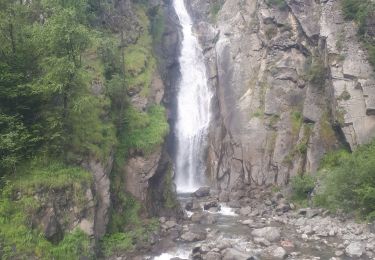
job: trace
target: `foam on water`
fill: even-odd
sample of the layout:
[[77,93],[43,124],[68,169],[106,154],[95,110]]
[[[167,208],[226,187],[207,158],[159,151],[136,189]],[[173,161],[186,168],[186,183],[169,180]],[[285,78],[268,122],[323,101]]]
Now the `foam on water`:
[[220,211],[218,213],[225,216],[237,216],[239,215],[235,213],[234,209],[229,207],[224,204],[220,204],[221,208],[220,206]]
[[178,257],[184,259],[188,259],[190,254],[190,252],[189,251],[181,250],[177,250],[176,252],[164,253],[159,256],[154,257],[153,260],[169,260],[173,258]]

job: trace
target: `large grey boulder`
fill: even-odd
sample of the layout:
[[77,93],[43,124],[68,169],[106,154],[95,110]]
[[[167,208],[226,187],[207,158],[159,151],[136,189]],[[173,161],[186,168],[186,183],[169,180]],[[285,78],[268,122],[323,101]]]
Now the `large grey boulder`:
[[182,240],[189,242],[193,242],[198,241],[205,240],[207,235],[205,231],[197,231],[191,232],[193,231],[188,231],[184,233],[183,233],[181,237]]
[[198,213],[194,213],[191,217],[191,221],[197,223],[199,223],[203,225],[208,225],[216,223],[216,218],[211,214],[204,212],[196,212]]
[[256,229],[251,232],[251,235],[255,237],[259,237],[264,238],[271,242],[274,242],[279,240],[280,238],[280,229],[276,227],[263,227],[265,228]]
[[363,254],[365,250],[365,247],[363,243],[359,242],[353,242],[349,244],[345,249],[346,254],[351,257],[361,257]]
[[210,187],[202,187],[200,188],[194,192],[194,196],[199,197],[197,198],[208,196],[210,193]]
[[285,259],[287,257],[287,253],[285,249],[281,247],[277,247],[273,250],[272,251],[271,255],[275,260],[278,259]]
[[204,260],[218,260],[222,259],[222,258],[221,254],[217,252],[211,252],[213,251],[209,252],[204,256]]
[[248,254],[249,253],[242,252],[236,249],[232,248],[229,248],[225,250],[224,249],[223,256],[222,260],[248,260],[253,259],[253,256]]

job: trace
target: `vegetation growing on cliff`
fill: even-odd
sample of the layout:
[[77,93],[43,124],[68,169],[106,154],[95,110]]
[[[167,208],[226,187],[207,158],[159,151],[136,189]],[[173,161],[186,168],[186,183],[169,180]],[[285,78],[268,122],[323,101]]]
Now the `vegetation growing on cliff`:
[[306,173],[295,177],[291,179],[292,195],[292,199],[300,205],[307,206],[308,201],[318,206],[322,206],[334,211],[341,210],[347,213],[354,213],[356,217],[368,220],[375,220],[375,215],[375,140],[369,144],[362,146],[352,153],[346,150],[339,150],[328,154],[324,157],[317,178]]
[[[158,22],[152,33],[159,39],[152,39],[147,9],[143,3],[136,3],[135,20],[139,23],[135,35],[120,35],[124,21],[120,20],[121,26],[105,19],[117,12],[109,3],[93,0],[14,1],[10,0],[0,0],[0,187],[0,258],[25,258],[60,259],[64,258],[73,259],[83,256],[90,257],[90,239],[78,230],[59,238],[53,245],[33,223],[39,209],[46,206],[47,200],[43,201],[42,196],[58,192],[73,192],[72,203],[79,207],[86,202],[84,193],[92,184],[92,175],[81,168],[82,164],[90,159],[105,161],[114,150],[118,150],[117,157],[126,156],[132,148],[146,152],[162,142],[168,130],[164,109],[159,105],[152,106],[145,112],[137,111],[129,105],[128,95],[139,93],[147,97],[156,62],[152,49],[153,42],[161,39],[163,19],[163,14],[158,11]],[[137,203],[125,205],[132,213],[127,222],[135,223],[139,217]],[[129,229],[121,230],[121,237],[126,237]],[[126,203],[130,200],[125,193],[125,199],[118,203]]]
[[348,212],[356,212],[359,216],[371,220],[375,219],[375,140],[371,143],[360,147],[352,153],[342,150],[327,155],[323,161],[321,173],[322,183],[318,190],[319,192],[316,198],[316,203],[334,210],[342,209]]
[[[71,203],[78,205],[86,204],[85,192],[92,184],[92,178],[91,174],[77,167],[71,167],[55,161],[39,159],[32,160],[32,162],[22,166],[21,175],[15,175],[2,184],[2,189],[0,197],[0,244],[2,248],[1,253],[2,259],[28,258],[31,256],[36,256],[42,259],[50,259],[54,257],[61,259],[66,257],[70,259],[78,259],[80,255],[90,256],[89,249],[89,237],[78,230],[66,236],[60,243],[56,245],[47,240],[43,235],[40,229],[32,229],[34,219],[38,217],[38,213],[44,208],[42,201],[47,198],[52,202],[58,194],[58,191],[62,191],[68,199],[72,199]],[[70,192],[72,196],[68,197]]]
[[375,19],[375,3],[371,0],[360,0],[362,1],[354,0],[343,0],[342,2],[344,14],[345,18],[349,20],[353,20],[357,22],[359,27],[358,33],[364,45],[368,52],[369,60],[373,67],[375,68],[375,33],[373,24]]

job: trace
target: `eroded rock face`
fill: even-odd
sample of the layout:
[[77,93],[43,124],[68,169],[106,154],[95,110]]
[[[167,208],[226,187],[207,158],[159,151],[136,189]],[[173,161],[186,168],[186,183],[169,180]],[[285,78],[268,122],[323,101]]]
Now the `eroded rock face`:
[[[110,180],[109,175],[112,169],[113,161],[113,156],[111,155],[106,163],[93,159],[88,160],[83,166],[93,174],[94,182],[94,192],[96,201],[96,205],[93,223],[86,221],[80,224],[80,228],[88,234],[91,235],[95,235],[96,238],[100,238],[105,235],[107,225],[109,221],[109,211],[111,203],[110,198]],[[92,226],[88,224],[91,223]]]
[[357,29],[353,23],[344,21],[341,10],[340,1],[286,0],[284,5],[273,5],[264,0],[250,1],[233,0],[229,1],[216,1],[220,6],[220,10],[213,20],[209,2],[202,0],[188,1],[190,10],[195,18],[195,25],[205,56],[209,81],[215,92],[212,125],[210,131],[208,155],[208,174],[211,180],[219,189],[232,191],[240,189],[244,185],[287,184],[290,177],[302,172],[316,172],[323,155],[343,142],[348,144],[354,150],[358,145],[368,142],[375,134],[375,86],[371,68],[356,35]]
[[40,205],[40,207],[35,215],[31,220],[34,227],[38,227],[49,241],[56,243],[60,242],[63,238],[65,234],[71,232],[77,228],[80,229],[88,235],[93,237],[99,235],[94,232],[95,217],[98,211],[97,198],[93,196],[91,188],[91,183],[80,183],[80,185],[67,186],[61,189],[57,189],[52,191],[48,189],[41,189],[35,192],[34,197]]

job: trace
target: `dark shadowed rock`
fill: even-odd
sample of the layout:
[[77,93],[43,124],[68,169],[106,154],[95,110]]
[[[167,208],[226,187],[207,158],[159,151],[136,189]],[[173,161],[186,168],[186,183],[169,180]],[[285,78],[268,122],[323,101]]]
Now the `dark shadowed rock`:
[[210,193],[210,187],[202,187],[200,188],[196,191],[194,193],[195,196],[199,198],[202,197],[208,196]]
[[214,207],[218,207],[219,205],[217,201],[209,201],[211,202],[206,202],[204,205],[204,210],[207,210]]

